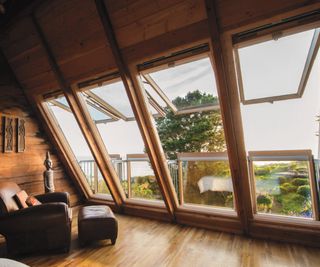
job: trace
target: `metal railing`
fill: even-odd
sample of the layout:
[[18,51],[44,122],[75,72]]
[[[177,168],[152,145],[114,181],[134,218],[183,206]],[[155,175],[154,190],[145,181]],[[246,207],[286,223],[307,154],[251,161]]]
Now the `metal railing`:
[[[203,161],[228,161],[227,153],[177,153],[177,160],[168,160],[167,162],[169,170],[176,193],[181,204],[184,202],[183,195],[184,181],[183,181],[187,171],[186,168],[188,162]],[[132,187],[135,177],[131,174],[133,173],[132,164],[135,162],[146,162],[150,164],[149,160],[146,154],[128,154],[126,159],[122,159],[119,157],[111,159],[113,165],[128,198],[130,198],[134,195],[132,191]],[[94,160],[80,160],[79,164],[86,177],[88,183],[94,193],[105,193],[101,191],[101,182],[103,179]]]

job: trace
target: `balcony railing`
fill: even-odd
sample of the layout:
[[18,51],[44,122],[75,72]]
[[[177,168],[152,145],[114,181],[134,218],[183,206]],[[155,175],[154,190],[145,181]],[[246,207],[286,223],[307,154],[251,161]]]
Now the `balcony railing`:
[[[177,159],[167,161],[173,184],[177,194],[180,203],[193,204],[199,204],[219,206],[225,206],[225,198],[229,198],[233,191],[231,178],[229,170],[227,153],[213,152],[215,153],[177,153]],[[114,167],[117,173],[124,190],[128,198],[139,198],[137,191],[137,184],[141,183],[142,177],[148,177],[148,181],[152,180],[156,184],[155,176],[150,174],[150,170],[152,171],[149,160],[146,154],[128,154],[125,160],[119,157],[111,158]],[[97,166],[93,160],[84,160],[79,162],[80,166],[84,173],[91,188],[94,193],[110,193],[107,190],[101,175],[98,170]],[[161,194],[151,186],[153,190],[147,198],[158,200],[162,199]],[[219,199],[219,197],[211,195],[218,192],[222,195],[218,203],[214,203],[213,198]],[[233,196],[231,200],[233,207]]]

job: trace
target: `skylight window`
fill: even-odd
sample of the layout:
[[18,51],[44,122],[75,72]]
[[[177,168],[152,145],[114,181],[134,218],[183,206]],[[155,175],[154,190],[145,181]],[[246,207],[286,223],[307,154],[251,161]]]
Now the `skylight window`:
[[264,42],[248,46],[237,48],[236,55],[238,62],[237,72],[239,85],[241,102],[244,104],[250,104],[275,101],[296,98],[301,98],[311,69],[319,47],[319,29],[315,29],[306,31],[283,37],[274,35],[274,39]]

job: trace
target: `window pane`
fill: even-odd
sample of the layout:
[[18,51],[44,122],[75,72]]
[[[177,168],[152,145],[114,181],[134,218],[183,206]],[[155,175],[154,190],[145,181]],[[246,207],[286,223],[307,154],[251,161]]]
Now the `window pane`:
[[[65,97],[60,97],[52,101],[47,102],[48,106],[71,149],[80,167],[83,172],[87,182],[91,189],[93,193],[110,194],[107,186],[98,168],[90,150],[85,140],[74,116],[70,109]],[[63,104],[65,108],[55,104],[55,100],[56,101]]]
[[[176,107],[176,111],[162,101],[164,97],[153,97],[164,110],[164,114],[154,118],[162,146],[168,160],[168,166],[176,192],[181,204],[198,204],[213,207],[233,208],[233,190],[229,164],[226,152],[226,146],[223,126],[214,74],[209,57],[158,71],[145,72],[141,76],[148,80],[148,74],[167,98]],[[150,83],[144,83],[145,89],[150,95],[153,89]],[[225,158],[220,158],[222,153]]]
[[228,161],[185,161],[183,164],[183,184],[184,202],[198,204],[234,208],[233,195],[233,188],[231,176]]
[[262,161],[254,161],[253,163],[256,192],[257,211],[260,213],[268,213],[273,214],[294,216],[299,217],[312,218],[312,207],[310,183],[309,170],[309,165],[307,161],[272,161],[268,162]]
[[[193,62],[150,73],[152,78],[170,100],[180,109],[192,108],[201,106],[214,105],[218,105],[218,98],[214,98],[213,96],[217,96],[217,92],[216,85],[212,71],[210,60],[209,58],[204,58]],[[198,90],[202,94],[201,98],[191,97],[193,96],[187,94]],[[150,93],[150,86],[146,85],[146,90]],[[163,101],[160,100],[159,104],[163,106]],[[185,98],[189,96],[189,99]]]
[[267,97],[284,95],[297,93],[300,81],[307,57],[313,36],[314,30],[303,32],[281,38],[277,40],[273,40],[261,43],[238,49],[241,71],[243,85],[244,97],[247,100]]
[[131,161],[131,187],[132,197],[135,198],[149,199],[158,200],[162,200],[162,196],[152,169],[149,162],[144,161]]
[[[105,103],[99,107],[116,115],[113,119],[102,121],[95,121],[98,130],[108,152],[111,156],[113,164],[127,197],[149,199],[158,200],[162,200],[152,167],[151,167],[148,156],[145,153],[145,146],[138,126],[133,114],[129,100],[122,82],[121,81],[88,90],[81,94],[87,100],[89,94],[94,102],[95,94]],[[88,111],[94,121],[96,116],[97,111],[93,108]],[[156,113],[154,109],[152,113]],[[114,157],[111,155],[117,155]],[[86,101],[87,107],[88,102]]]

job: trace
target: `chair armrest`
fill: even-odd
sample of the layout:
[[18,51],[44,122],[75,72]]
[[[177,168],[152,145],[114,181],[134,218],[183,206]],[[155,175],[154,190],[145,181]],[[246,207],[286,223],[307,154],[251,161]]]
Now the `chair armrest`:
[[51,192],[53,193],[49,193],[37,195],[35,196],[39,201],[43,203],[58,202],[62,202],[70,206],[69,193],[67,192]]
[[16,233],[30,231],[40,231],[46,228],[46,229],[59,226],[62,226],[70,223],[68,207],[65,203],[58,202],[60,203],[48,203],[30,207],[11,212],[7,214],[0,217],[0,233],[5,234]]

